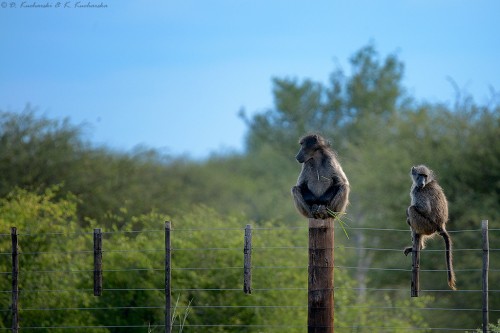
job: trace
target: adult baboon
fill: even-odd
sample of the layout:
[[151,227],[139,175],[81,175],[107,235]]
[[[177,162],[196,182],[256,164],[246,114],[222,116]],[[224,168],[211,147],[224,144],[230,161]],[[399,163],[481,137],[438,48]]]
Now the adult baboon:
[[317,134],[312,134],[304,136],[300,139],[299,143],[301,147],[296,157],[297,161],[303,165],[296,186],[292,187],[291,191],[297,210],[306,217],[310,218],[325,219],[329,217],[335,217],[344,212],[348,203],[348,199],[350,188],[349,182],[328,142],[324,138]]
[[[411,226],[413,240],[415,241],[415,235],[419,235],[421,249],[425,248],[425,241],[436,234],[441,235],[445,241],[446,253],[446,259],[448,275],[448,284],[452,290],[456,290],[455,283],[455,276],[452,263],[452,241],[445,228],[448,218],[448,204],[443,190],[435,178],[433,171],[424,165],[419,165],[411,167],[411,172],[412,184],[410,193],[411,203],[407,210],[407,223]],[[404,249],[405,256],[412,251],[412,247],[408,247]]]

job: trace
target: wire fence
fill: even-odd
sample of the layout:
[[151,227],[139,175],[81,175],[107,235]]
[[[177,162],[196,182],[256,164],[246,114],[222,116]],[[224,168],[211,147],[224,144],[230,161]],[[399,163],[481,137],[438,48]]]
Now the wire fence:
[[[155,317],[165,312],[164,259],[165,248],[162,244],[164,229],[103,232],[102,296],[94,297],[94,250],[91,245],[93,232],[43,233],[18,232],[19,280],[19,318],[21,331],[130,332],[165,332],[165,322]],[[174,313],[173,329],[186,332],[305,332],[307,308],[307,226],[284,226],[280,227],[253,227],[255,241],[252,247],[254,262],[251,267],[254,279],[250,297],[243,294],[243,235],[245,228],[172,228],[172,294],[177,303],[172,306]],[[422,265],[422,302],[410,300],[411,259],[403,257],[400,237],[409,229],[365,228],[347,228],[349,241],[339,229],[335,249],[344,257],[334,269],[340,280],[335,286],[336,332],[472,332],[481,326],[482,297],[480,259],[484,253],[479,241],[476,247],[460,247],[462,243],[472,244],[469,239],[481,239],[481,228],[450,232],[454,238],[457,276],[473,288],[452,291],[440,282],[446,271],[443,267],[443,250],[432,246],[425,250],[427,262]],[[0,331],[10,331],[13,310],[12,297],[12,252],[2,245],[0,254]],[[461,320],[446,323],[435,321],[431,327],[423,321],[410,322],[406,325],[390,320],[371,326],[369,317],[384,318],[377,313],[408,315],[416,314],[425,318],[430,312],[434,316],[444,313],[475,318],[473,327],[461,327]],[[500,267],[495,265],[500,257],[500,248],[491,247],[490,287],[487,292],[495,299],[500,299]],[[56,243],[62,240],[74,240],[75,248],[44,247],[44,243]],[[377,244],[377,234],[389,234],[399,240],[393,244]],[[488,308],[491,323],[500,318],[500,306]],[[355,240],[361,234],[370,235],[373,242],[366,246]],[[0,237],[0,244],[9,244],[12,235],[4,232]],[[215,236],[218,244],[208,241],[202,244],[199,239],[210,238]],[[69,324],[66,318],[80,318],[77,323]],[[271,312],[272,322],[257,322],[262,318],[268,318]],[[489,229],[490,234],[498,236],[500,229]],[[283,235],[293,235],[296,241],[284,239]],[[125,317],[139,319],[132,325]],[[106,246],[113,240],[113,248]],[[287,313],[294,313],[292,321]],[[362,321],[358,315],[369,318]],[[385,281],[392,276],[395,281]],[[376,261],[380,266],[371,266]]]

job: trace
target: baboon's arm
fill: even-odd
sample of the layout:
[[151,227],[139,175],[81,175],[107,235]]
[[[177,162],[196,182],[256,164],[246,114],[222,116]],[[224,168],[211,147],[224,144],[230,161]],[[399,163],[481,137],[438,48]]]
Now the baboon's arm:
[[294,203],[297,209],[300,213],[306,217],[313,217],[313,215],[311,211],[311,208],[304,199],[301,189],[299,186],[295,186],[291,188],[291,193],[294,200]]
[[328,205],[327,203],[328,208],[334,212],[344,212],[348,203],[348,197],[350,189],[349,185],[347,184],[336,185],[336,190],[335,194],[329,203]]
[[318,199],[309,189],[307,185],[308,184],[304,182],[298,186],[299,188],[303,199],[309,206],[313,204],[313,203],[317,203]]
[[431,203],[429,199],[422,200],[422,198],[421,198],[414,204],[410,206],[413,207],[422,215],[427,216],[428,216],[431,214],[432,206],[431,208]]
[[429,235],[437,231],[438,227],[435,222],[431,220],[429,212],[422,211],[416,206],[410,206],[407,211],[408,215],[408,220],[410,225],[416,232],[420,234]]
[[318,198],[317,202],[320,204],[327,205],[329,205],[337,194],[339,190],[340,187],[337,185],[331,185],[327,190],[322,196]]

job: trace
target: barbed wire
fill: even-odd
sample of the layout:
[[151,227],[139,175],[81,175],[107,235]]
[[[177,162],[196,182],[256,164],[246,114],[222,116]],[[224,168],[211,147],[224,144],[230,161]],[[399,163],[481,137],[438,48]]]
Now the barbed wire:
[[[411,268],[395,268],[373,267],[366,267],[350,266],[336,265],[334,269],[360,270],[375,271],[389,271],[412,272]],[[92,273],[94,269],[77,269],[73,270],[67,269],[55,270],[23,270],[24,273],[31,274],[69,273]],[[231,266],[221,267],[171,267],[171,270],[183,271],[188,270],[239,270],[244,269],[244,266]],[[141,272],[145,271],[152,272],[156,271],[160,272],[164,272],[166,268],[144,267],[142,268],[121,268],[103,269],[102,272]],[[251,266],[252,269],[301,269],[306,270],[309,266],[274,266]],[[471,268],[467,269],[454,269],[455,272],[479,272],[483,270],[479,268]],[[448,269],[420,269],[421,272],[446,272]],[[7,271],[5,272],[0,272],[0,274],[10,274],[13,272]],[[490,269],[490,271],[498,272],[500,269]]]
[[[84,250],[72,251],[54,250],[52,251],[18,251],[20,255],[58,254],[62,255],[71,254],[86,254],[93,253],[93,250]],[[201,247],[193,248],[171,247],[171,251],[241,251],[243,247]],[[372,251],[385,251],[402,252],[401,248],[366,247],[360,246],[348,246],[340,245],[338,246],[334,246],[333,249],[367,250]],[[159,252],[164,252],[166,248],[151,248],[149,249],[123,249],[107,250],[103,249],[101,253],[136,253]],[[308,249],[308,246],[252,246],[252,250],[260,251],[261,250],[301,250]],[[453,248],[453,252],[482,252],[484,249],[474,248],[457,248]],[[445,249],[426,249],[421,252],[445,252]],[[0,252],[0,255],[10,256],[12,252]],[[489,251],[500,251],[500,248],[489,248]],[[326,250],[331,248],[322,248]]]
[[[162,305],[136,305],[132,306],[110,306],[38,307],[34,306],[21,308],[20,312],[55,311],[106,311],[164,309]],[[453,311],[470,313],[475,312],[479,313],[482,309],[474,308],[416,307],[376,305],[343,305],[344,309],[367,309],[371,311],[407,310],[416,311]],[[307,309],[307,305],[261,305],[257,304],[247,305],[235,305],[214,304],[210,305],[176,305],[181,309],[190,308],[194,310],[212,308],[277,310],[282,309]],[[433,330],[438,331],[475,331],[475,328],[443,328],[395,327],[354,325],[352,326],[338,326],[337,329],[367,329],[371,328],[384,331],[389,331],[397,329],[411,331]],[[113,328],[118,329],[151,327],[147,325],[63,325],[61,326],[41,326],[22,327],[23,330],[56,329],[62,330],[69,329]],[[282,329],[299,328],[306,329],[306,325],[228,324],[186,324],[185,327],[200,328],[221,327],[236,328],[240,327],[257,328],[271,328]],[[60,293],[92,293],[94,289],[86,288],[62,289],[20,289],[20,299],[23,300],[29,294]],[[21,269],[22,273],[31,275],[46,274],[90,274],[95,270],[89,269],[51,269],[27,270]],[[65,251],[50,250],[46,251],[19,252],[20,256],[41,255],[86,255],[93,254],[93,250]],[[155,272],[161,273],[165,271],[165,267],[130,267],[126,268],[108,268],[101,271],[105,273]],[[365,267],[336,265],[335,270],[393,271],[398,272],[411,272],[411,268],[383,267]],[[236,265],[210,267],[171,267],[172,271],[181,271],[244,270],[244,266]],[[334,290],[341,293],[345,290],[376,292],[406,292],[409,288],[371,288],[349,287],[335,287]],[[242,288],[173,288],[171,292],[242,292]],[[172,252],[195,251],[242,251],[243,247],[207,247],[193,248],[171,247]],[[103,288],[104,293],[140,292],[153,293],[164,293],[164,288]],[[308,266],[300,265],[252,265],[251,269],[264,270],[289,270],[294,269],[307,270]],[[164,253],[166,248],[130,249],[117,249],[103,250],[102,253]],[[256,246],[251,249],[257,251],[274,251],[307,250],[308,246]],[[307,293],[307,287],[276,287],[274,288],[252,288],[253,293],[297,291]],[[26,236],[33,237],[44,236],[67,237],[73,235],[92,235],[94,232],[77,232],[73,233],[18,233],[19,237]],[[339,245],[333,249],[398,252],[403,249],[390,248],[347,246]],[[178,229],[172,228],[172,232],[215,231],[237,231],[242,232],[246,228],[194,228]],[[478,289],[459,290],[421,289],[422,295],[430,295],[434,293],[483,293]],[[357,231],[384,232],[408,232],[408,229],[371,228],[363,227],[357,228],[346,227],[347,230]],[[118,231],[101,232],[105,235],[121,234],[160,233],[163,237],[164,229],[152,230]],[[283,227],[252,227],[253,231],[295,230],[299,229],[308,230],[307,226]],[[480,252],[484,250],[475,248],[454,248],[454,252]],[[481,272],[481,268],[458,268],[455,272]],[[481,228],[468,230],[448,231],[452,233],[481,232]],[[445,272],[447,269],[421,269],[420,272]],[[426,249],[425,252],[444,252],[444,249]],[[494,289],[487,292],[499,294],[500,290]],[[497,314],[500,310],[490,308],[490,312]],[[0,290],[2,294],[11,293],[11,290]],[[0,272],[2,276],[13,274],[11,272]],[[0,255],[10,256],[11,252],[4,252]],[[0,312],[9,312],[11,309],[0,309]],[[499,272],[499,269],[490,269],[491,272]],[[0,237],[5,236],[12,236],[9,234],[0,234]],[[489,231],[500,231],[500,229],[489,229]],[[160,327],[165,326],[160,324],[153,326]],[[489,251],[500,251],[495,248]],[[9,329],[0,328],[0,331]]]
[[[35,237],[44,236],[63,236],[65,237],[73,235],[93,235],[93,230],[89,231],[61,232],[38,232],[34,233],[28,232],[18,232],[18,236],[31,236]],[[176,228],[175,226],[170,229],[171,232],[213,231],[244,231],[246,227],[237,227],[219,228],[209,227],[187,228]],[[343,226],[334,225],[334,228],[341,230],[351,230],[355,231],[357,230],[383,232],[391,231],[398,232],[410,232],[409,228],[404,229],[394,228],[359,227]],[[101,229],[102,235],[122,234],[155,233],[163,234],[166,229],[152,229],[130,230],[118,230],[106,231]],[[252,231],[281,230],[298,230],[296,229],[308,230],[308,225],[292,226],[282,226],[266,227],[252,226]],[[481,232],[480,228],[476,229],[448,230],[448,233],[458,233]],[[489,228],[488,232],[496,232],[500,231],[500,228]],[[0,237],[10,237],[11,233],[0,233]]]
[[[114,311],[127,309],[128,310],[159,309],[164,309],[166,306],[115,306],[113,307],[55,307],[23,308],[21,312],[50,311]],[[176,309],[197,309],[218,308],[241,309],[266,309],[270,310],[275,309],[307,309],[308,305],[177,305]],[[452,311],[475,312],[481,312],[481,309],[473,308],[455,308],[433,307],[423,307],[419,308],[399,306],[377,306],[347,305],[341,307],[345,309],[359,309],[382,310],[408,310],[410,309],[414,311]],[[0,312],[7,312],[11,309],[2,309]],[[489,310],[492,312],[500,312],[500,310]],[[316,308],[321,309],[321,307],[317,307]]]
[[[174,324],[173,327],[178,328],[182,327],[191,328],[268,328],[288,330],[291,329],[307,329],[307,325],[289,325],[255,324],[204,324],[206,325],[198,324]],[[391,326],[387,327],[381,326],[372,326],[354,325],[352,326],[336,326],[336,329],[347,329],[351,330],[364,329],[374,329],[386,331],[402,330],[409,331],[459,331],[463,332],[468,331],[474,332],[477,328],[429,328],[407,327]],[[112,329],[139,328],[164,327],[166,326],[163,324],[148,325],[145,324],[141,325],[105,325],[97,326],[99,325],[76,326],[39,326],[23,327],[22,330],[35,330],[58,329],[62,330],[73,329],[81,329],[114,328]],[[0,331],[12,330],[10,328],[0,328]]]
[[[80,289],[21,289],[20,294],[33,293],[66,293],[71,292],[84,293],[93,292],[93,289],[88,288]],[[228,291],[235,292],[241,292],[243,288],[173,288],[171,292],[182,292],[186,291],[193,292],[204,292],[208,291],[219,292],[224,292]],[[352,290],[359,291],[382,292],[394,291],[401,292],[407,291],[409,288],[370,288],[366,287],[362,288],[358,287],[334,287],[333,290]],[[426,293],[433,293],[440,292],[457,294],[458,293],[482,293],[484,290],[476,289],[462,289],[458,290],[442,289],[422,289],[421,292]],[[307,291],[307,287],[274,287],[272,288],[252,288],[252,291],[260,292],[281,291]],[[133,291],[159,291],[164,292],[164,288],[103,288],[104,291],[112,292]],[[491,289],[487,292],[494,293],[499,293],[500,289]],[[0,290],[0,293],[12,293],[12,290]]]
[[[33,293],[69,293],[67,292],[84,293],[93,292],[93,289],[87,288],[83,289],[21,289],[20,294]],[[243,288],[173,288],[172,292],[181,292],[185,291],[196,292],[204,292],[208,291],[219,292],[224,292],[228,291],[235,292],[241,292]],[[348,287],[334,287],[333,290],[347,290],[379,292],[385,292],[392,291],[403,292],[408,290],[408,288],[370,288]],[[479,289],[462,289],[458,290],[440,289],[422,289],[421,292],[426,293],[431,293],[442,292],[446,293],[450,292],[455,294],[460,293],[482,293],[483,291]],[[252,288],[252,291],[260,292],[283,291],[307,291],[307,288],[303,287],[294,287],[284,288],[277,287],[273,288]],[[164,288],[103,288],[103,291],[112,292],[135,291],[159,291],[164,292]],[[12,290],[0,290],[0,293],[12,293]],[[500,290],[492,289],[489,293],[499,293]]]

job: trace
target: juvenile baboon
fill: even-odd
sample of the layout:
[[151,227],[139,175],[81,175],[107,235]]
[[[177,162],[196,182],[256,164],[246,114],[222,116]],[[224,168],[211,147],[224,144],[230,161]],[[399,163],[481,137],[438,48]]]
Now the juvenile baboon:
[[[456,290],[455,283],[455,276],[452,263],[452,241],[445,228],[448,218],[448,204],[443,190],[435,178],[433,171],[424,165],[420,165],[411,167],[411,172],[412,184],[410,193],[411,203],[407,210],[407,223],[411,226],[413,240],[416,234],[420,236],[420,241],[421,249],[425,248],[425,241],[436,234],[438,234],[443,237],[446,249],[446,259],[448,275],[448,284],[452,290]],[[405,256],[412,251],[412,247],[408,247],[404,249]]]
[[349,182],[328,142],[318,134],[312,134],[303,136],[298,143],[302,146],[296,156],[296,160],[303,165],[296,186],[292,187],[291,191],[297,210],[306,217],[311,218],[324,219],[337,216],[345,211],[347,205],[350,188]]

